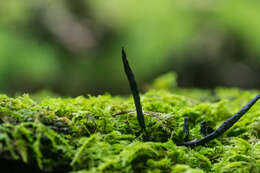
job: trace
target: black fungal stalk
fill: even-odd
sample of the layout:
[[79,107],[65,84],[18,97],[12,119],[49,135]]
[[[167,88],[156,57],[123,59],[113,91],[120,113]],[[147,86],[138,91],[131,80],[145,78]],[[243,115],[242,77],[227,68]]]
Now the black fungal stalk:
[[142,109],[142,105],[141,105],[139,93],[136,81],[133,73],[129,65],[124,48],[122,48],[122,58],[124,66],[124,70],[127,76],[129,83],[134,99],[135,107],[136,107],[137,117],[139,124],[144,132],[145,130],[145,122],[143,113]]
[[201,135],[206,136],[214,131],[213,128],[212,129],[209,125],[208,127],[208,121],[207,123],[204,119],[200,124],[200,131]]
[[185,139],[184,137],[185,142],[189,140],[189,126],[187,117],[185,117],[184,120],[183,133],[184,131]]
[[212,140],[216,138],[221,135],[233,126],[245,113],[249,111],[249,110],[257,101],[260,97],[260,94],[254,98],[238,112],[234,115],[228,119],[224,122],[222,124],[220,127],[208,135],[204,137],[201,139],[197,139],[187,142],[183,143],[182,145],[190,147],[194,147],[199,145],[203,145]]

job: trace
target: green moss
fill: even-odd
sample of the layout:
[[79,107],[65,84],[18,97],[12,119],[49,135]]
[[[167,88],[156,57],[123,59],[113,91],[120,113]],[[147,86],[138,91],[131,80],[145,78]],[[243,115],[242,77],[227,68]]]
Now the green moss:
[[147,128],[148,139],[141,133],[134,109],[134,104],[132,98],[115,97],[108,94],[95,97],[57,98],[43,97],[33,100],[34,96],[25,95],[13,98],[0,94],[0,158],[8,161],[15,160],[23,162],[29,165],[35,165],[46,172],[58,170],[77,172],[205,172],[260,172],[260,167],[260,104],[258,103],[224,135],[203,146],[199,146],[192,149],[176,145],[184,141],[183,126],[184,117],[187,116],[190,124],[190,139],[201,138],[199,124],[203,120],[210,121],[213,128],[217,127],[226,119],[237,111],[258,93],[258,91],[244,91],[237,89],[216,88],[213,92],[207,90],[191,89],[180,89],[172,87],[160,87],[156,85],[156,89],[152,88],[141,96]]

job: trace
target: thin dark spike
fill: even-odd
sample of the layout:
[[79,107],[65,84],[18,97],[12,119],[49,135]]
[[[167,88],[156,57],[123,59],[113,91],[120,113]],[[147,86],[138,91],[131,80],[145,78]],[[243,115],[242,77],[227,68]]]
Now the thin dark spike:
[[137,117],[140,127],[141,125],[142,130],[145,130],[145,124],[144,117],[142,109],[142,105],[141,105],[139,93],[136,81],[133,73],[129,65],[124,48],[122,48],[122,57],[124,68],[124,70],[127,76],[129,83],[134,99],[135,107],[136,107]]
[[187,141],[189,140],[189,125],[187,117],[184,118],[184,122],[183,131],[185,136],[184,140]]
[[200,131],[201,135],[206,136],[207,135],[206,126],[206,122],[204,119],[200,124]]
[[205,136],[213,132],[215,130],[207,124],[210,122],[206,122],[204,119],[200,124],[200,131],[201,135]]
[[228,119],[217,129],[213,132],[206,136],[201,139],[198,139],[183,143],[182,145],[186,146],[193,147],[200,145],[203,145],[208,142],[216,138],[221,135],[234,125],[250,108],[255,104],[260,97],[260,94],[254,98],[245,106],[238,112],[234,115]]

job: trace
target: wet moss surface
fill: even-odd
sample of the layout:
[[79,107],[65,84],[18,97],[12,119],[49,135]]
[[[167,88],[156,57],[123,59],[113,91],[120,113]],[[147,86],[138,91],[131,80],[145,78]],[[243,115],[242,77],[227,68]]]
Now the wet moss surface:
[[147,136],[141,132],[136,116],[133,98],[106,95],[70,98],[57,98],[46,97],[42,99],[37,99],[33,96],[25,95],[13,98],[0,94],[0,162],[15,166],[4,168],[7,170],[19,168],[48,172],[77,172],[81,173],[94,172],[233,172],[260,172],[260,103],[256,103],[247,114],[243,117],[229,130],[223,135],[203,146],[192,148],[177,145],[184,141],[183,125],[185,115],[190,123],[190,139],[201,138],[200,129],[200,121],[206,120],[214,130],[224,121],[235,113],[251,99],[259,93],[258,91],[246,91],[235,89],[218,88],[213,91],[194,89],[180,89],[169,86],[167,83],[160,88],[156,83],[156,89],[152,89],[141,95],[141,99],[146,123]]

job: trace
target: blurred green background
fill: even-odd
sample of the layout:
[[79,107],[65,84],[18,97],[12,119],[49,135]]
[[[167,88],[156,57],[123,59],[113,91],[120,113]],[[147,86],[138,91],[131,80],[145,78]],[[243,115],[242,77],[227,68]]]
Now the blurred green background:
[[157,76],[174,70],[178,75],[178,83],[179,87],[213,88],[217,86],[238,87],[250,89],[260,88],[260,82],[258,74],[260,74],[260,1],[254,0],[221,0],[217,1],[189,0],[176,1],[172,0],[159,1],[155,0],[79,0],[75,1],[67,0],[9,0],[0,2],[0,92],[12,94],[19,92],[34,92],[47,89],[59,94],[73,96],[109,92],[113,94],[129,93],[129,88],[123,71],[120,52],[123,45],[126,49],[128,57],[139,84],[144,88]]

